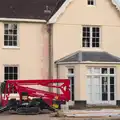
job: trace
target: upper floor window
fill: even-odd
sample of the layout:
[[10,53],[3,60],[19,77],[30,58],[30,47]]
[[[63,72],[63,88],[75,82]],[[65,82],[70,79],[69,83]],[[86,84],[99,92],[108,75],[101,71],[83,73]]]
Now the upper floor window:
[[17,24],[9,23],[11,24],[5,23],[4,26],[4,46],[17,46],[18,45],[17,40]]
[[95,5],[95,0],[86,0],[88,1],[88,5]]
[[85,26],[84,28],[83,26],[82,33],[83,33],[82,38],[82,47],[89,47],[96,48],[100,47],[100,28],[99,27],[95,27]]

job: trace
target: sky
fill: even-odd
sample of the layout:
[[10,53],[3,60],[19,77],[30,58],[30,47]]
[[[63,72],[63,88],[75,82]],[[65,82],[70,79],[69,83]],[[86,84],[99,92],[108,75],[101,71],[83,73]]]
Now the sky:
[[116,0],[116,1],[120,3],[120,0]]

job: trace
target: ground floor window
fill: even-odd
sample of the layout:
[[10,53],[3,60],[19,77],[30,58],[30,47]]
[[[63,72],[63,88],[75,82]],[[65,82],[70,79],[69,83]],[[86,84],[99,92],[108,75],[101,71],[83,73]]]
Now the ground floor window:
[[74,78],[75,80],[74,75],[74,68],[68,68],[68,78],[70,81],[70,86],[71,96],[70,97],[73,102],[74,100]]
[[115,81],[116,75],[115,68],[113,67],[90,67],[86,70],[88,70],[87,77],[87,83],[88,93],[88,97],[89,101],[94,102],[92,103],[99,102],[103,102],[107,101],[105,102],[115,101]]
[[7,79],[11,80],[15,80],[18,79],[18,66],[4,66],[4,80],[9,80]]
[[[4,66],[4,79],[5,81],[10,80],[17,80],[18,78],[18,66]],[[12,93],[16,93],[15,92],[13,88]]]

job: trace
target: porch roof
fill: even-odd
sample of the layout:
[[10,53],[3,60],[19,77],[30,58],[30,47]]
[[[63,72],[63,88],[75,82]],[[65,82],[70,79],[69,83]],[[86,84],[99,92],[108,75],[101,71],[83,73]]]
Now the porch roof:
[[120,62],[120,58],[109,53],[104,51],[98,51],[100,52],[96,51],[78,51],[74,53],[73,53],[62,58],[54,62],[57,64],[57,63],[68,62],[68,63],[71,62],[85,62],[89,61],[94,62]]

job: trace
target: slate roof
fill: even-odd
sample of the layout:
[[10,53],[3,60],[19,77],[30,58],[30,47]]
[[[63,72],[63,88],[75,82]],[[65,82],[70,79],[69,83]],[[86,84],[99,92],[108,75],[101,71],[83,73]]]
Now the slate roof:
[[62,58],[61,59],[56,61],[55,63],[64,62],[84,62],[88,61],[97,62],[120,62],[120,58],[118,58],[118,57],[111,54],[107,52],[102,51],[104,52],[89,51],[78,51]]
[[[0,18],[14,18],[31,19],[39,19],[48,20],[61,6],[64,2],[66,0],[1,0],[0,3]],[[48,12],[44,11],[46,8],[47,5],[49,10]]]

